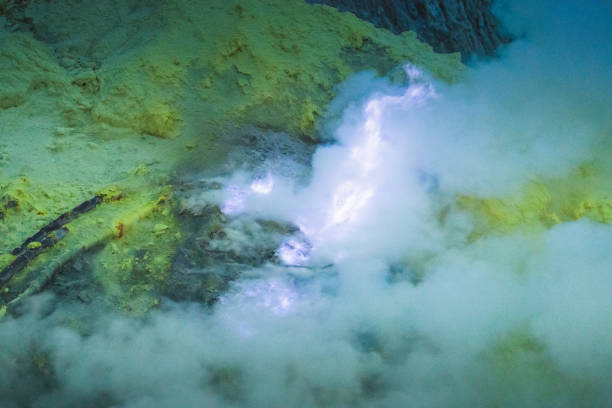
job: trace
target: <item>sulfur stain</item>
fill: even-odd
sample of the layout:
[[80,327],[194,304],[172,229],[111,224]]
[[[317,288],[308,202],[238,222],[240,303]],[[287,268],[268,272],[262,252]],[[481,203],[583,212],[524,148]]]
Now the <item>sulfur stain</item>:
[[573,170],[565,177],[539,180],[527,183],[518,197],[489,197],[485,198],[466,195],[459,195],[456,202],[460,208],[472,214],[474,218],[474,228],[471,234],[471,240],[476,239],[489,233],[507,233],[520,229],[539,227],[548,228],[560,223],[574,221],[585,218],[595,222],[606,224],[612,222],[612,192],[606,170],[595,163],[586,163]]

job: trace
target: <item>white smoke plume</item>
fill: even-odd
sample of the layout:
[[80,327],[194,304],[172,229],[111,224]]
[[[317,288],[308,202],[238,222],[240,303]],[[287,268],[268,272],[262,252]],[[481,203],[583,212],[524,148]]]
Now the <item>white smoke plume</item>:
[[[77,330],[64,323],[79,310],[46,311],[47,296],[32,298],[29,312],[17,319],[6,318],[0,325],[0,406],[69,407],[91,406],[118,407],[418,407],[605,407],[612,399],[612,318],[612,231],[608,225],[582,220],[527,232],[486,235],[474,241],[468,238],[474,220],[452,204],[456,194],[491,196],[517,193],[531,179],[565,176],[584,161],[609,153],[612,133],[610,6],[605,2],[545,1],[534,4],[523,1],[501,4],[510,28],[525,35],[504,50],[502,59],[475,64],[462,83],[450,86],[436,82],[413,66],[407,66],[408,83],[400,87],[365,72],[345,82],[330,110],[343,113],[328,123],[330,143],[317,149],[308,185],[271,171],[250,175],[243,172],[223,180],[226,190],[193,197],[189,204],[196,209],[215,201],[229,217],[252,216],[294,223],[301,229],[278,247],[280,263],[247,270],[211,310],[188,304],[168,305],[142,320],[103,315],[90,330]],[[46,357],[36,372],[48,372],[48,378],[34,377],[24,362],[39,354]]]

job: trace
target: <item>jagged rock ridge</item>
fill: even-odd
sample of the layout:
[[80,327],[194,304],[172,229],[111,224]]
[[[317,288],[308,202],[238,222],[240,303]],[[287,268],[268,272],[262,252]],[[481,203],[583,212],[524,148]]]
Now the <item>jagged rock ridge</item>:
[[505,34],[498,21],[491,11],[491,0],[305,0],[309,3],[330,5],[344,11],[349,11],[379,27],[386,28],[395,33],[411,30],[416,32],[420,40],[428,43],[438,52],[461,52],[464,60],[468,59],[472,54],[483,56],[490,56],[494,55],[499,45],[510,41],[509,35]]

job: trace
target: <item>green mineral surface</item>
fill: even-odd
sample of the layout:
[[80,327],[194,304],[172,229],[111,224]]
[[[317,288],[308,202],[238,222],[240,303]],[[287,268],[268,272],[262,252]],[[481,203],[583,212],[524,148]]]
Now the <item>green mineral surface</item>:
[[[245,265],[255,268],[274,258],[275,238],[293,233],[292,227],[269,220],[254,220],[252,228],[264,229],[271,242],[250,242],[253,255],[242,247],[224,252],[208,244],[228,241],[228,218],[216,207],[189,212],[181,201],[182,176],[219,168],[251,126],[313,145],[322,141],[319,127],[341,82],[364,69],[395,81],[402,79],[401,64],[410,62],[429,72],[437,80],[449,83],[460,81],[465,70],[458,54],[437,55],[411,31],[396,35],[330,7],[309,5],[300,0],[273,0],[67,1],[30,0],[24,14],[36,24],[36,34],[0,29],[0,271],[19,259],[11,252],[43,227],[87,200],[103,196],[102,203],[65,224],[67,234],[33,259],[0,290],[0,319],[15,323],[6,316],[27,297],[47,287],[58,295],[130,316],[143,316],[166,296],[212,304]],[[357,357],[345,360],[341,353],[351,348],[331,336],[331,347],[343,346],[332,357],[352,364],[360,392],[347,391],[312,370],[311,360],[330,354],[310,354],[306,365],[289,363],[283,386],[298,384],[300,397],[312,395],[319,407],[350,400],[354,406],[375,401],[361,398],[398,390],[383,387],[412,378],[415,369],[393,371],[426,348],[425,360],[414,365],[427,374],[413,376],[417,389],[434,389],[457,372],[478,377],[477,400],[485,406],[521,406],[525,400],[544,406],[568,388],[572,395],[587,396],[596,386],[592,378],[576,378],[560,369],[547,345],[522,320],[516,328],[478,349],[477,370],[461,366],[465,344],[457,346],[457,367],[444,368],[436,343],[435,323],[430,338],[407,329],[385,343],[377,341],[376,331],[359,333]],[[461,192],[443,203],[436,218],[441,224],[453,209],[472,217],[468,244],[481,244],[487,236],[519,234],[537,247],[540,234],[559,224],[584,219],[603,224],[612,223],[612,148],[610,134],[602,134],[590,160],[555,177],[530,179],[515,195],[485,196]],[[198,390],[207,384],[229,403],[238,403],[253,374],[237,363],[228,357],[197,361],[199,372],[206,368],[206,377],[198,378]],[[52,351],[14,341],[3,371],[21,382],[23,373],[33,372],[37,382],[58,381]],[[388,280],[417,298],[437,258],[434,248],[415,249],[390,268]],[[65,317],[61,325],[74,330],[47,343],[70,341],[77,332],[84,347],[71,350],[87,350],[88,321],[77,314]],[[388,308],[382,332],[411,318],[383,298],[380,309]],[[449,284],[424,315],[435,314],[462,291]],[[266,339],[272,354],[258,346],[254,366],[277,354],[285,338]],[[186,273],[173,281],[173,263],[184,262]],[[442,321],[450,336],[461,319]],[[175,350],[177,359],[184,350],[157,344],[151,350]],[[103,393],[98,406],[119,406]],[[24,246],[33,252],[44,245],[36,239]],[[378,314],[378,305],[368,310],[370,299],[362,299],[367,313]],[[569,406],[590,406],[586,398],[569,402]],[[526,278],[519,261],[513,270],[520,279]],[[206,266],[223,264],[227,270],[211,272]],[[309,276],[297,267],[292,277]],[[93,372],[115,369],[101,364]],[[285,356],[295,355],[291,343]],[[125,337],[125,344],[141,341]],[[375,370],[359,372],[370,365]]]
[[[142,311],[155,304],[182,233],[173,208],[173,178],[184,170],[216,168],[232,149],[232,143],[247,125],[280,132],[315,143],[319,140],[316,126],[343,79],[363,69],[396,78],[399,64],[412,62],[446,83],[459,80],[464,70],[459,54],[436,54],[412,32],[395,35],[333,8],[309,5],[299,0],[190,1],[179,0],[152,5],[137,16],[131,12],[136,3],[130,0],[115,10],[111,2],[101,2],[94,11],[87,2],[72,0],[59,5],[37,0],[30,3],[26,11],[41,29],[36,37],[27,33],[0,31],[0,266],[5,267],[15,259],[9,252],[53,219],[110,186],[124,193],[122,200],[108,203],[70,223],[68,237],[35,259],[11,284],[10,292],[24,291],[28,281],[46,265],[63,265],[83,251],[93,252],[93,276],[102,285],[109,300],[127,311]],[[473,240],[486,234],[535,229],[582,218],[608,224],[612,219],[612,189],[606,144],[600,155],[563,177],[529,182],[517,197],[457,196],[457,207],[474,215]]]
[[128,312],[140,313],[157,303],[157,294],[169,269],[169,263],[181,236],[172,206],[172,178],[184,168],[206,169],[219,165],[232,146],[227,140],[240,136],[240,129],[247,124],[283,132],[315,143],[318,139],[315,124],[335,95],[336,86],[354,72],[369,69],[383,76],[402,63],[413,62],[443,81],[455,81],[464,69],[458,54],[438,55],[409,31],[399,36],[326,6],[311,6],[297,0],[195,1],[178,0],[149,6],[139,17],[132,14],[133,0],[116,8],[109,2],[102,2],[93,9],[89,3],[69,0],[60,5],[32,0],[25,13],[37,23],[38,34],[0,31],[0,128],[2,139],[0,162],[0,266],[6,266],[15,259],[8,253],[53,219],[111,186],[122,192],[122,199],[104,204],[68,224],[68,236],[33,260],[5,289],[13,298],[28,288],[38,275],[50,274],[84,253],[91,253],[94,279],[102,286],[109,302]]
[[457,205],[474,216],[474,228],[470,238],[476,239],[487,233],[508,233],[518,230],[534,230],[551,227],[557,224],[586,218],[592,221],[606,224],[612,222],[612,175],[609,165],[595,156],[595,160],[575,168],[563,177],[550,179],[532,180],[526,185],[518,196],[485,198],[463,195],[457,197]]

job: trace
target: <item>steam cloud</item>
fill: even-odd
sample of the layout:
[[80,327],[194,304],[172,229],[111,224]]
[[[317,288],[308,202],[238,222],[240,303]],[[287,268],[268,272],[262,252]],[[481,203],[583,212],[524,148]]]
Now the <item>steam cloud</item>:
[[[253,216],[292,222],[302,229],[277,249],[283,265],[268,265],[247,271],[211,311],[194,305],[172,304],[142,320],[103,315],[86,335],[64,324],[78,309],[47,311],[48,296],[33,297],[28,314],[1,322],[0,333],[0,406],[77,407],[90,400],[90,406],[143,407],[250,406],[454,407],[473,406],[604,407],[612,398],[609,380],[612,373],[612,234],[609,226],[582,220],[527,232],[487,235],[471,242],[472,218],[453,204],[457,193],[483,197],[516,194],[530,178],[562,177],[583,162],[610,151],[612,130],[610,26],[611,10],[607,2],[544,1],[535,6],[527,2],[501,3],[511,29],[526,35],[504,50],[502,59],[475,65],[463,83],[451,86],[437,83],[412,66],[407,67],[408,83],[400,87],[365,72],[347,81],[331,108],[328,124],[334,143],[320,147],[315,153],[309,184],[305,187],[288,177],[267,172],[254,176],[239,174],[223,181],[228,188],[209,197],[195,197],[191,204],[197,207],[205,199],[218,203],[230,217]],[[38,353],[50,356],[47,378],[35,377],[24,363]]]

